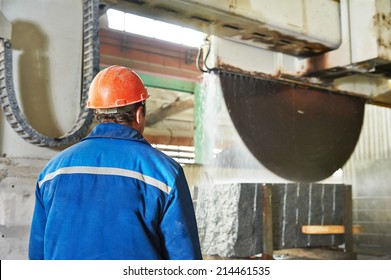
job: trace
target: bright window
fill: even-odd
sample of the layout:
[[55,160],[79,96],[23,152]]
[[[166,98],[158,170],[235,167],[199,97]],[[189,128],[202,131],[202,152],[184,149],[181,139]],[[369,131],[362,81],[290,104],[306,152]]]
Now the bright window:
[[128,13],[126,13],[112,9],[108,9],[107,14],[109,27],[116,30],[123,31],[149,37],[193,47],[200,47],[205,37],[204,33],[188,28],[164,22],[143,17]]
[[191,146],[180,146],[172,145],[156,144],[152,144],[152,146],[158,149],[169,156],[182,165],[190,165],[195,163],[195,148]]

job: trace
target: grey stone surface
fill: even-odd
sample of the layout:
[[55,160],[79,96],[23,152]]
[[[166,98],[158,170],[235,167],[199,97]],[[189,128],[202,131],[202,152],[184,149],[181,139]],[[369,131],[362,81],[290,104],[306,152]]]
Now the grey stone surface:
[[199,230],[202,253],[208,255],[231,256],[235,255],[235,244],[237,240],[238,230],[238,214],[240,191],[240,186],[237,184],[230,184],[226,185],[198,186],[198,192],[196,212]]
[[[221,257],[250,257],[263,252],[263,193],[262,184],[238,184],[225,184],[202,186],[198,186],[196,212],[199,228],[202,250],[205,255],[217,255]],[[344,243],[344,236],[335,234],[319,235],[308,235],[301,232],[302,225],[343,225],[344,204],[343,206],[345,185],[303,184],[271,184],[272,193],[273,249],[277,249],[316,247],[336,247]]]

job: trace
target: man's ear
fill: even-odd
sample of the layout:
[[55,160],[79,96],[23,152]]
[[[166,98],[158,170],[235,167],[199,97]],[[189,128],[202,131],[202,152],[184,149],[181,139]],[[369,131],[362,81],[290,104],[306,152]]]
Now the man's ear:
[[146,123],[146,116],[144,115],[142,106],[141,106],[137,108],[135,118],[132,125],[131,126],[137,130],[142,134],[144,131],[144,130]]
[[141,124],[144,120],[145,117],[143,113],[143,109],[142,106],[140,106],[137,108],[135,122],[136,120],[137,124]]

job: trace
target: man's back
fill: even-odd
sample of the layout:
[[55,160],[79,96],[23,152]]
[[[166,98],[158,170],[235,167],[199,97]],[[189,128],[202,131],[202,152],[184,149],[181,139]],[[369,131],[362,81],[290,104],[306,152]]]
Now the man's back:
[[198,235],[193,208],[186,180],[181,167],[173,160],[150,146],[137,131],[122,125],[110,123],[98,125],[86,139],[64,151],[54,158],[41,173],[37,185],[37,199],[30,240],[30,259],[37,259],[197,259],[201,258],[198,239]]

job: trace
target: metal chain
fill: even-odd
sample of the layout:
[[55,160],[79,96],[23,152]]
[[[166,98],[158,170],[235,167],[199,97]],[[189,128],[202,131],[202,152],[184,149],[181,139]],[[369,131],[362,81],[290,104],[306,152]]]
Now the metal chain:
[[49,137],[38,132],[28,123],[18,104],[13,83],[12,56],[12,46],[10,41],[0,37],[0,102],[5,118],[16,133],[26,141],[31,144],[44,147],[59,147],[72,144],[80,140],[85,134],[92,122],[93,118],[93,112],[86,107],[89,86],[93,78],[99,72],[99,41],[98,37],[99,23],[99,0],[84,0],[83,5],[83,49],[81,98],[80,103],[80,112],[76,121],[71,129],[67,133],[60,137]]

